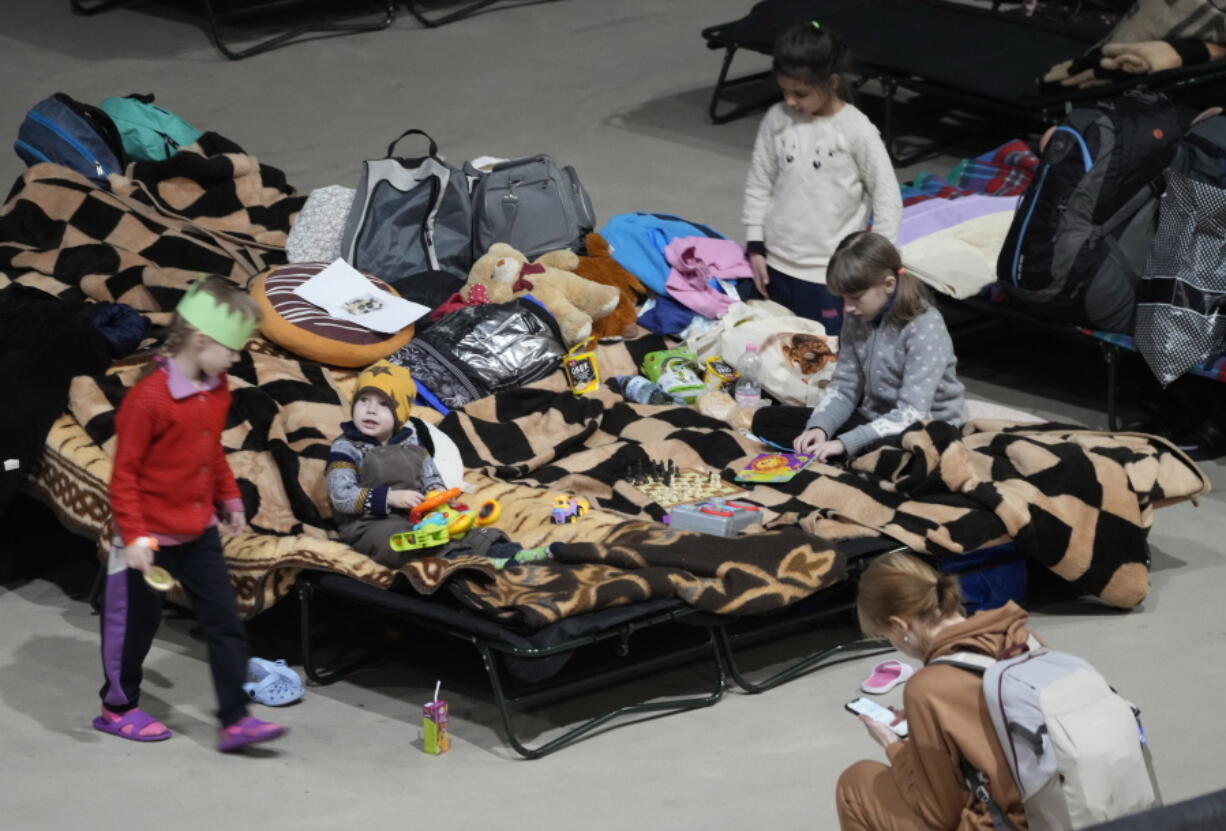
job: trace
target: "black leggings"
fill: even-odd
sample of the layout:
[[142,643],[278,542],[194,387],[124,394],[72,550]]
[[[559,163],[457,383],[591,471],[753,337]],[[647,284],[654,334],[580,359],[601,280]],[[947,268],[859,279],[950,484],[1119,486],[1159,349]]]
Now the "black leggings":
[[[790,449],[798,436],[804,432],[809,418],[814,409],[810,407],[787,405],[763,406],[755,412],[750,431],[760,437]],[[839,432],[845,432],[869,422],[857,411],[840,427]],[[862,453],[871,448],[865,448]]]
[[[199,537],[184,544],[162,547],[155,555],[155,563],[168,569],[184,587],[204,636],[218,704],[217,716],[224,728],[248,715],[248,697],[242,688],[247,672],[248,644],[223,555],[218,530],[212,526]],[[162,596],[145,584],[141,572],[124,566],[121,546],[113,548],[103,595],[102,623],[102,651],[105,681],[100,692],[105,707],[120,714],[138,706],[145,660],[162,619]]]

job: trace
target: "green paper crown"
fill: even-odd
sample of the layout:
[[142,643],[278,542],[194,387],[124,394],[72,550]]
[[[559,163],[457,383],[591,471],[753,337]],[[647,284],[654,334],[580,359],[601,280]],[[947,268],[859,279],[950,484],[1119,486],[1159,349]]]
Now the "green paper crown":
[[202,280],[198,280],[192,285],[176,307],[176,312],[190,325],[230,349],[242,350],[258,325],[258,321],[254,318],[232,310],[227,304],[220,302],[206,292],[201,290]]

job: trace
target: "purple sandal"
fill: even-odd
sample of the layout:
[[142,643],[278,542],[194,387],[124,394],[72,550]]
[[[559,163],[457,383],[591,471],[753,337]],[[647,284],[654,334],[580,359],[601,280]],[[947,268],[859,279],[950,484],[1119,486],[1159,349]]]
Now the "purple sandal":
[[275,739],[287,733],[289,728],[273,723],[264,721],[248,716],[229,726],[220,730],[217,748],[222,753],[231,752],[247,746]]
[[97,730],[131,740],[142,742],[154,742],[168,739],[174,734],[168,729],[164,729],[160,732],[146,735],[142,734],[143,730],[153,724],[160,723],[157,719],[139,708],[134,708],[124,713],[113,713],[106,711],[93,719],[93,725]]

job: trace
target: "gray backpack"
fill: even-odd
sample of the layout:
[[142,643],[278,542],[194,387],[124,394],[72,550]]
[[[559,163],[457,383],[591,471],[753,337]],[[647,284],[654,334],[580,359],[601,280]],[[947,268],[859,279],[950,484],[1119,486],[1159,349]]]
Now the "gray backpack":
[[584,237],[595,228],[595,217],[590,199],[572,167],[559,168],[549,156],[539,155],[500,163],[484,174],[469,168],[469,174],[477,176],[473,194],[473,221],[472,250],[474,259],[482,255],[496,242],[508,243],[530,259],[550,251],[562,249],[582,250]]
[[[355,198],[346,223],[342,239],[342,256],[358,270],[391,282],[425,271],[445,271],[465,278],[472,263],[472,208],[468,178],[464,172],[447,164],[439,155],[436,142],[422,130],[410,129],[392,143],[385,158],[365,162]],[[419,158],[394,158],[396,143],[410,135],[421,135],[430,142],[427,156]]]
[[[982,674],[985,702],[1005,756],[1022,795],[1028,827],[1033,831],[1061,831],[1084,828],[1105,821],[1134,814],[1162,803],[1138,711],[1115,692],[1092,666],[1076,656],[1044,648],[1032,637],[1029,651],[1013,659],[997,660],[974,652],[959,652],[938,658],[929,663],[944,663]],[[970,792],[987,807],[997,831],[1018,831],[989,793],[987,777],[963,761],[963,774]]]

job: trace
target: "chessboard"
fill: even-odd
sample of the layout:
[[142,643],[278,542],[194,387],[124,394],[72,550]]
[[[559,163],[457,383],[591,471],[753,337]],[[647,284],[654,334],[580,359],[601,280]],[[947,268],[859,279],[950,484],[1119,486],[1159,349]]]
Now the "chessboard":
[[703,471],[687,468],[674,470],[667,476],[649,476],[630,481],[633,486],[663,508],[668,509],[678,505],[695,503],[714,497],[726,497],[744,493],[743,489],[721,479],[718,473],[711,471]]

